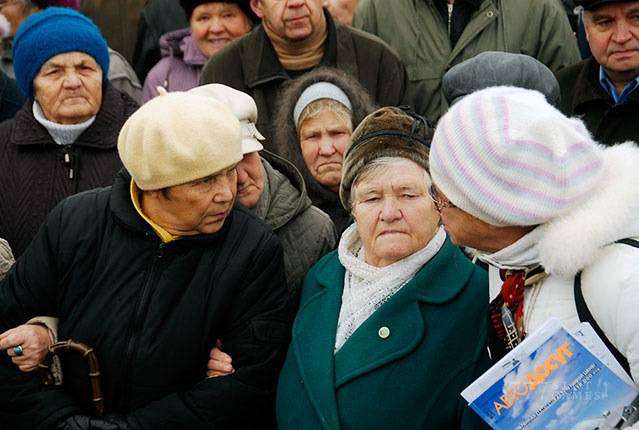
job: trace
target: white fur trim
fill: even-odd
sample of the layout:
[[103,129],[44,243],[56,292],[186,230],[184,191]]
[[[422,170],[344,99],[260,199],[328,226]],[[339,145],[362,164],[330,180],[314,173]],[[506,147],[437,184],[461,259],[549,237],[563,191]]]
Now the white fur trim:
[[549,274],[564,277],[571,277],[598,259],[603,247],[620,239],[635,236],[639,233],[636,228],[639,218],[639,147],[632,141],[604,149],[604,172],[602,182],[587,201],[575,209],[541,227],[543,231],[539,246],[540,262]]

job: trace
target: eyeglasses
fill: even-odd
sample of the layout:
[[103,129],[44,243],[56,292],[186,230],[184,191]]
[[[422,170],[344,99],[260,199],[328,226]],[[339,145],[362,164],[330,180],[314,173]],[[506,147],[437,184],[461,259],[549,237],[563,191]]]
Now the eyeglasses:
[[456,206],[447,199],[441,195],[435,186],[432,183],[429,189],[429,195],[434,204],[437,211],[440,212],[444,209],[449,208],[456,208]]

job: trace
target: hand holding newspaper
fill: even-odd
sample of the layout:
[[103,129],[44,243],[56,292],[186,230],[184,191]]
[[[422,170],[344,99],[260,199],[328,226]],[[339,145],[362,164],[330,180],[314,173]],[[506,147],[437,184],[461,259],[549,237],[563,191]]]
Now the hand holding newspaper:
[[639,390],[612,355],[588,323],[583,323],[571,334],[557,318],[549,320],[461,393],[468,403],[493,429],[516,430],[530,429],[559,430],[599,430],[621,428],[628,428],[639,419]]

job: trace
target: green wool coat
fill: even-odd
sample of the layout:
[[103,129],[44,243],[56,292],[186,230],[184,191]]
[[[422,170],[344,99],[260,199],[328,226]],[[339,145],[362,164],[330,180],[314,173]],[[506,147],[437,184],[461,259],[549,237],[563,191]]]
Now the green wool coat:
[[401,289],[364,322],[338,352],[333,354],[345,272],[335,251],[327,255],[312,268],[306,278],[299,311],[294,324],[292,341],[279,381],[277,397],[277,416],[279,428],[283,430],[314,429],[473,429],[484,428],[481,420],[466,405],[459,393],[488,367],[485,346],[487,320],[488,286],[486,272],[473,265],[448,239],[441,250]]

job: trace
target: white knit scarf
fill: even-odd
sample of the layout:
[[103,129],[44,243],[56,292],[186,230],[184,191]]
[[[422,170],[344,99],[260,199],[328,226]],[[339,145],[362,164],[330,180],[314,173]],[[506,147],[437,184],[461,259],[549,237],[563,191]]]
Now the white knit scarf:
[[446,236],[444,229],[440,227],[436,234],[425,247],[403,259],[385,267],[375,267],[366,263],[364,259],[364,252],[356,224],[352,224],[343,234],[338,247],[339,260],[346,270],[342,298],[342,302],[338,322],[334,352],[338,351],[363,322],[367,319],[393,295],[412,279],[419,270],[439,251],[445,242]]
[[61,124],[48,120],[45,116],[40,105],[34,100],[33,107],[33,113],[35,118],[41,125],[45,127],[52,138],[58,145],[72,145],[80,135],[95,121],[96,117],[94,116],[81,123],[75,124]]

